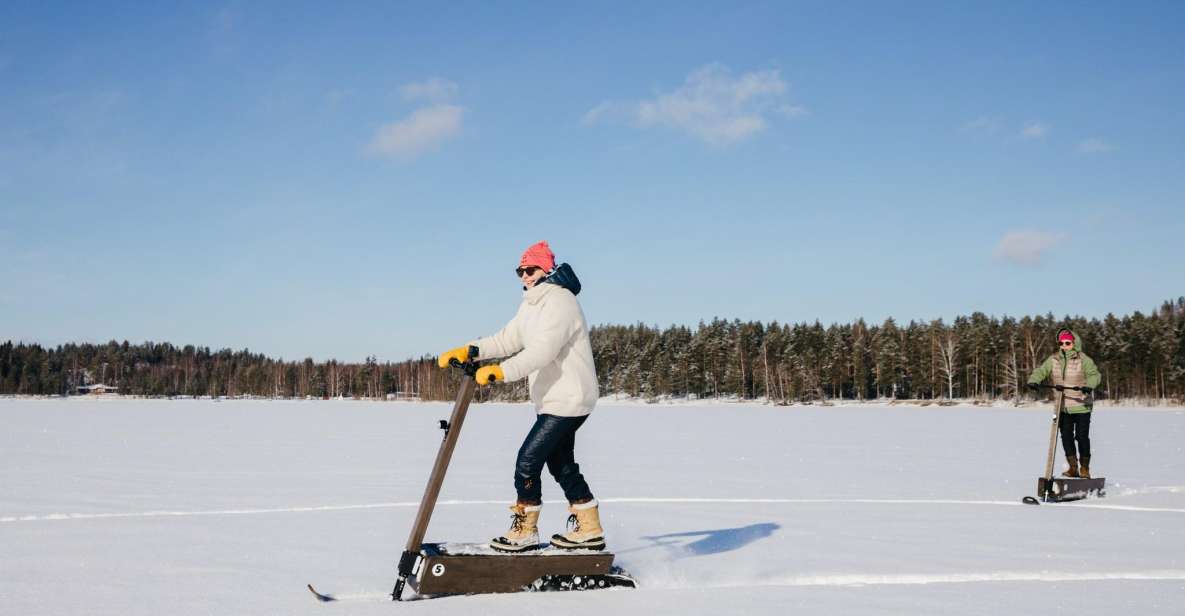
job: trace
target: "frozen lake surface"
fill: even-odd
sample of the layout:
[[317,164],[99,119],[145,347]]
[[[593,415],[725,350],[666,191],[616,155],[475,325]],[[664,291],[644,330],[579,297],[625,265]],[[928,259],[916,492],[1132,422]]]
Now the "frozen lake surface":
[[[609,546],[642,586],[639,590],[459,597],[393,604],[385,600],[441,435],[435,421],[448,416],[448,404],[329,401],[0,400],[0,598],[3,614],[473,614],[807,613],[828,614],[1182,613],[1185,608],[1185,411],[1125,408],[1097,410],[1092,424],[1095,476],[1107,476],[1108,496],[1075,504],[1022,506],[1043,468],[1050,416],[1045,408],[856,406],[782,408],[742,404],[650,406],[602,404],[578,435],[577,458],[601,504]],[[514,455],[534,415],[526,405],[473,405],[426,540],[484,541],[508,527]],[[545,474],[541,535],[560,531],[567,516],[558,487]],[[309,582],[344,601],[319,605],[303,586]]]

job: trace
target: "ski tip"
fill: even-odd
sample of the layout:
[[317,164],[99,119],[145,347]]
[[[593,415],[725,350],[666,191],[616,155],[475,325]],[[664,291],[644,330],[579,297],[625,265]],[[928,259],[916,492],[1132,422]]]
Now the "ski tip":
[[1039,505],[1040,501],[1036,497],[1030,496],[1026,496],[1022,498],[1022,503],[1030,505]]
[[333,596],[320,593],[314,589],[314,588],[311,584],[307,584],[308,590],[321,602],[332,602],[337,600]]

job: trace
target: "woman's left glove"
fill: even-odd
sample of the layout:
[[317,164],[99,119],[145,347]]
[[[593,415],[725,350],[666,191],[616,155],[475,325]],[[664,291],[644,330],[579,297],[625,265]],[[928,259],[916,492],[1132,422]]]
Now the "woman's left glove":
[[450,365],[450,360],[455,359],[460,363],[464,363],[471,359],[470,346],[466,345],[448,351],[439,356],[438,363],[439,368],[448,368]]
[[504,373],[499,365],[490,365],[479,368],[475,376],[476,381],[480,385],[492,384],[496,381],[504,381]]

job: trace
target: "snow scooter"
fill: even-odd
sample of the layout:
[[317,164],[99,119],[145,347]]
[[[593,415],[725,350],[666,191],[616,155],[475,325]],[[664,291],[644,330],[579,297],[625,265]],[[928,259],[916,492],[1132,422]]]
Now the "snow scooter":
[[[1044,475],[1038,479],[1037,497],[1026,496],[1022,499],[1022,503],[1035,505],[1045,502],[1060,502],[1084,499],[1093,493],[1100,497],[1105,496],[1105,478],[1054,477],[1054,475],[1060,415],[1064,409],[1064,396],[1061,396],[1056,404],[1052,420],[1047,460]],[[1039,385],[1040,389],[1070,390],[1083,391],[1078,387]]]
[[[422,543],[469,406],[476,388],[477,348],[471,346],[465,363],[452,359],[451,366],[463,372],[464,377],[449,420],[439,422],[444,436],[407,543],[399,561],[395,586],[390,596],[393,601],[401,601],[405,585],[410,585],[419,597],[527,591],[586,590],[614,587],[636,588],[636,582],[627,572],[613,565],[613,553],[587,550],[562,550],[543,543],[535,550],[512,554],[497,552],[485,544]],[[319,593],[310,584],[309,589],[320,601],[334,601],[332,596]]]

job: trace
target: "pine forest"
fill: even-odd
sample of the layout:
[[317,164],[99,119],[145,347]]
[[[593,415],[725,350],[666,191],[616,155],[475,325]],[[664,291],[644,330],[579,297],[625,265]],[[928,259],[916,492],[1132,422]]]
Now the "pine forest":
[[[1075,331],[1102,372],[1101,399],[1185,400],[1185,296],[1151,312],[1101,318],[1038,316],[996,318],[979,313],[944,321],[898,323],[891,318],[876,325],[859,320],[844,324],[752,322],[716,318],[697,326],[603,325],[592,328],[591,339],[602,395],[619,395],[651,400],[666,398],[762,399],[779,404],[875,399],[954,400],[1020,399],[1029,372],[1055,351],[1055,332],[1064,327]],[[0,395],[71,395],[88,385],[103,384],[123,395],[147,396],[406,399],[445,400],[455,397],[458,375],[437,368],[433,355],[390,363],[369,356],[364,362],[288,361],[250,352],[156,343],[67,344],[51,348],[9,341],[0,345]],[[528,396],[525,381],[481,390],[481,399],[522,400]]]

